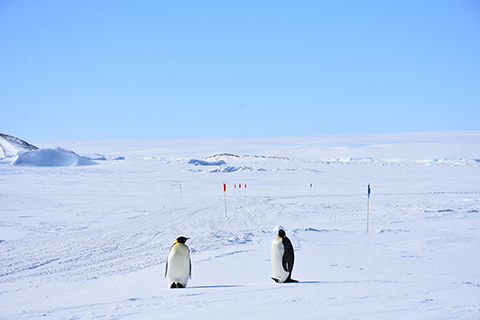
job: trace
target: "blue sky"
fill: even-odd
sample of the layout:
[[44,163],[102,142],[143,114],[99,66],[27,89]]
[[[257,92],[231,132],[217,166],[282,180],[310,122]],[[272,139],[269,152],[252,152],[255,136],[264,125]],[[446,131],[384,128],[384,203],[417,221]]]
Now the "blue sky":
[[459,130],[480,130],[480,4],[479,0],[389,1],[67,1],[26,1],[0,0],[0,131],[30,141],[72,139],[148,138],[364,134]]

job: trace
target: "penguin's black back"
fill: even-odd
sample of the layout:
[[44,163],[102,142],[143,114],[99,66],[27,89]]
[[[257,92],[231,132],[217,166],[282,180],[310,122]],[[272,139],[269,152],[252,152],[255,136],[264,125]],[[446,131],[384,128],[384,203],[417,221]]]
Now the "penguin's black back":
[[293,269],[294,261],[294,251],[293,246],[291,242],[288,237],[284,236],[282,239],[282,243],[284,247],[284,251],[285,250],[283,255],[282,260],[283,269],[287,272],[291,273]]

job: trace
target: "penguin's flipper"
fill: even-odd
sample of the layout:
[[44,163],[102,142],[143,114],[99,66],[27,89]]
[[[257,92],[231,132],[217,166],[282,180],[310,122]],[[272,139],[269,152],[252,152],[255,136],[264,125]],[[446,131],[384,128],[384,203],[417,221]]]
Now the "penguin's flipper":
[[288,237],[286,237],[286,236],[282,238],[282,242],[284,246],[284,254],[282,259],[282,263],[283,269],[287,272],[292,272],[293,268],[294,260],[294,251],[293,246],[291,242]]
[[190,256],[189,257],[189,277],[191,280],[191,268],[192,266]]

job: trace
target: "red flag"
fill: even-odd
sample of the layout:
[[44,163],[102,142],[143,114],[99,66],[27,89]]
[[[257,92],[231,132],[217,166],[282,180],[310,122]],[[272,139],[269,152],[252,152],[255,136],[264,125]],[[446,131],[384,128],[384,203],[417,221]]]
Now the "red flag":
[[223,184],[224,188],[224,192],[226,192],[226,184]]

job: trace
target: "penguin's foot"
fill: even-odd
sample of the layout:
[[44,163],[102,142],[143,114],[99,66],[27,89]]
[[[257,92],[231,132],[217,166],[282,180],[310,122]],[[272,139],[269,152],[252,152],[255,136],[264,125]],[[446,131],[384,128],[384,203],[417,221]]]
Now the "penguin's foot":
[[291,283],[298,282],[298,280],[293,279],[289,277],[284,281],[282,282],[278,279],[272,277],[273,280],[278,283]]
[[170,287],[171,288],[183,288],[186,287],[182,284],[178,282],[173,282]]
[[285,283],[298,282],[298,280],[292,279],[290,275],[289,275],[285,281]]

